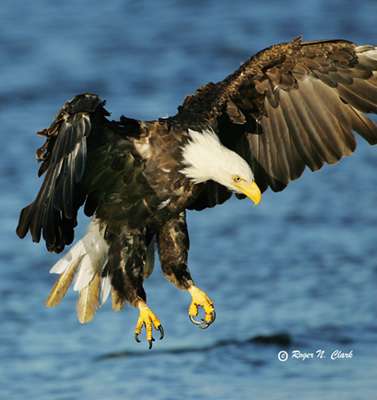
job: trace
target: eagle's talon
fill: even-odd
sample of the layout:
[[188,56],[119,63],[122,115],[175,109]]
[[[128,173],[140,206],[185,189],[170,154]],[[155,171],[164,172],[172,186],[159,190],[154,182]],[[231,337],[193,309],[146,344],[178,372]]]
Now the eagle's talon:
[[203,329],[207,329],[210,325],[210,323],[208,323],[203,320],[202,324],[199,325],[199,328],[205,330]]
[[158,326],[157,329],[158,329],[160,333],[160,337],[159,340],[162,340],[164,337],[164,330],[162,326],[163,325]]
[[136,342],[140,343],[139,336],[144,326],[146,333],[146,337],[148,344],[148,348],[151,349],[152,345],[155,340],[152,335],[153,328],[160,332],[160,341],[164,336],[164,331],[161,324],[159,320],[155,315],[143,301],[139,301],[138,305],[139,311],[139,318],[136,325],[135,331],[135,335],[134,335]]
[[[189,317],[191,322],[195,325],[202,329],[206,329],[215,321],[216,315],[213,302],[207,295],[204,291],[192,285],[188,290],[192,297],[192,302],[189,308]],[[194,317],[197,317],[199,312],[199,306],[204,310],[205,316],[200,321]]]
[[215,309],[212,313],[211,318],[212,323],[211,321],[212,324],[216,319],[216,312]]
[[195,319],[195,317],[191,315],[189,315],[189,318],[191,322],[195,325],[199,325],[198,326],[202,324],[203,323],[203,319],[199,320]]
[[216,313],[214,310],[210,315],[210,321],[205,321],[207,320],[202,319],[202,323],[198,326],[202,329],[206,329],[215,321],[216,317]]

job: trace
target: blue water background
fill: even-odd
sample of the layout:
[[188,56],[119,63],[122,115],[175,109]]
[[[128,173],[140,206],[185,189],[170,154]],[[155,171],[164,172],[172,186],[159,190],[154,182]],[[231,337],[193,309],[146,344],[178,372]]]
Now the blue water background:
[[[253,53],[267,46],[303,34],[305,39],[344,38],[361,43],[377,43],[377,3],[373,1],[209,1],[202,0],[180,1],[29,1],[2,0],[0,10],[0,138],[0,399],[68,400],[73,399],[268,399],[376,399],[377,381],[377,150],[360,142],[355,155],[334,167],[327,167],[315,174],[308,172],[283,193],[266,192],[260,207],[235,200],[211,210],[188,215],[191,240],[190,267],[196,282],[209,293],[216,303],[217,321],[207,331],[198,331],[187,319],[188,295],[178,291],[163,279],[158,266],[145,285],[150,304],[165,325],[166,338],[151,351],[133,342],[133,328],[138,314],[128,306],[122,313],[114,313],[108,304],[98,312],[93,323],[81,327],[75,316],[75,295],[71,292],[57,309],[48,310],[42,305],[53,282],[47,270],[59,258],[27,240],[20,241],[14,234],[19,210],[34,197],[40,181],[36,177],[35,149],[42,143],[34,132],[47,126],[62,103],[77,93],[90,90],[105,98],[114,118],[124,114],[135,118],[150,119],[173,114],[185,96],[204,83],[222,79]],[[305,353],[325,349],[326,358],[280,362],[277,357],[279,351],[286,350],[290,354],[295,348]],[[252,338],[269,335],[289,334],[291,346],[257,344]],[[353,353],[353,359],[331,361],[330,356],[335,349]],[[87,221],[82,217],[77,234],[84,232]]]

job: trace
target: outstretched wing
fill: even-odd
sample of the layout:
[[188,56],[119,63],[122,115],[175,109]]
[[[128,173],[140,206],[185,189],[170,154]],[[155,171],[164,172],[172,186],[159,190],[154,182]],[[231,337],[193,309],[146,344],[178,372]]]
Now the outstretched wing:
[[269,187],[275,191],[283,190],[291,180],[298,179],[307,165],[312,170],[318,170],[325,163],[331,164],[352,153],[356,146],[353,130],[357,132],[371,144],[377,144],[377,126],[363,113],[377,113],[377,46],[359,46],[344,40],[306,42],[296,39],[289,43],[275,45],[258,53],[243,64],[238,70],[223,81],[216,84],[211,83],[199,89],[195,95],[187,97],[171,122],[184,128],[203,129],[209,126],[217,132],[223,144],[236,151],[249,162],[261,191]]
[[73,230],[76,225],[77,211],[87,198],[88,192],[84,184],[88,152],[88,148],[93,147],[100,139],[106,120],[105,116],[109,115],[104,108],[104,103],[98,96],[91,94],[85,94],[74,97],[71,101],[65,103],[50,127],[38,133],[47,138],[44,144],[37,152],[37,158],[41,163],[38,175],[46,174],[41,188],[35,200],[21,211],[17,232],[22,239],[30,231],[33,241],[39,242],[42,234],[49,251],[61,252],[65,246],[73,241]]

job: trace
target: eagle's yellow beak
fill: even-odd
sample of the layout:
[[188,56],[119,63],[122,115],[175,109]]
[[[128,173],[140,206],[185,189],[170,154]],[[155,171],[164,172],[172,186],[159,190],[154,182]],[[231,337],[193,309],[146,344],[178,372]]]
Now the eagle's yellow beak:
[[234,184],[239,191],[244,194],[250,199],[254,202],[255,205],[258,205],[260,203],[262,196],[261,192],[259,188],[255,182],[253,182],[241,181]]

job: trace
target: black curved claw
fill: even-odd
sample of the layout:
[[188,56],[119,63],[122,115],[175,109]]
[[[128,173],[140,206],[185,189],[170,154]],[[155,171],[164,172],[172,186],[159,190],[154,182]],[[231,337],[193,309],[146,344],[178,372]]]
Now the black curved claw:
[[206,329],[214,322],[216,318],[216,314],[215,309],[211,314],[211,318],[210,322],[208,322],[202,319],[202,324],[201,324],[198,326],[202,329]]
[[204,320],[202,320],[202,322],[199,326],[200,329],[207,329],[211,324]]
[[141,341],[139,338],[139,334],[137,333],[135,333],[134,338],[137,343],[140,343]]
[[152,348],[152,344],[154,340],[153,336],[151,340],[148,340],[148,347],[150,351]]
[[216,313],[214,310],[211,314],[211,321],[209,322],[205,321],[204,319],[198,320],[193,317],[194,316],[189,315],[190,321],[195,325],[202,329],[206,329],[215,321],[216,317]]
[[160,333],[160,339],[161,341],[164,337],[164,330],[162,326],[163,325],[158,325],[160,326],[156,329],[158,329]]
[[216,311],[215,310],[210,314],[212,315],[211,324],[216,320]]
[[191,322],[195,325],[200,326],[203,322],[203,320],[198,320],[194,318],[196,317],[194,317],[190,315],[189,314],[189,318]]

